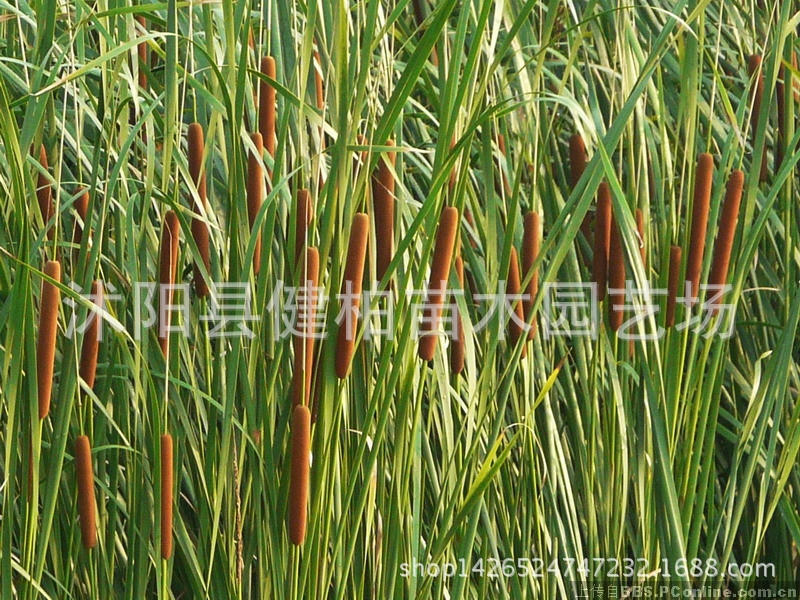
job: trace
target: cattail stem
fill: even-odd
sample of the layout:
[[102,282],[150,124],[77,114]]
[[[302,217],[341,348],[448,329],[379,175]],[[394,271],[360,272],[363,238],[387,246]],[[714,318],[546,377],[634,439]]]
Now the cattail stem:
[[171,210],[166,213],[162,231],[160,255],[159,284],[159,341],[165,360],[168,356],[169,344],[169,331],[171,319],[171,306],[173,301],[174,291],[171,286],[175,285],[178,257],[178,247],[180,226],[176,214]]
[[[88,326],[85,331],[81,349],[80,366],[79,375],[84,381],[89,389],[93,389],[95,380],[99,347],[101,316],[96,314],[89,317],[90,321]],[[93,303],[101,309],[103,306],[104,290],[101,280],[94,280],[92,287],[92,293]]]
[[[189,125],[188,136],[188,158],[190,175],[197,190],[199,200],[195,202],[195,212],[201,215],[209,211],[206,190],[206,176],[203,167],[204,141],[203,129],[197,122]],[[191,225],[192,236],[198,248],[206,272],[210,272],[209,228],[207,224],[202,218],[193,217]],[[198,296],[203,297],[208,296],[209,288],[196,261],[193,268],[195,289]]]
[[422,325],[422,336],[419,343],[418,354],[423,360],[428,361],[433,359],[438,338],[437,333],[442,304],[446,293],[447,281],[449,275],[458,223],[458,212],[456,208],[448,206],[443,209],[440,220],[435,242],[431,272],[428,287],[428,293],[425,308],[426,318]]
[[[453,305],[456,312],[454,331],[450,341],[450,367],[452,372],[457,375],[463,371],[465,360],[465,334],[461,315],[454,298]],[[454,260],[456,273],[460,289],[464,290],[464,271],[462,258],[459,254]]]
[[[755,154],[756,132],[761,112],[765,82],[762,68],[762,57],[759,55],[751,55],[748,60],[748,74],[752,81],[750,96],[753,106],[751,114],[751,144]],[[765,181],[767,173],[766,150],[762,154],[762,162],[760,172],[760,181]]]
[[598,188],[597,207],[595,218],[593,261],[593,280],[597,287],[597,298],[598,302],[605,298],[606,292],[609,262],[612,203],[610,188],[606,182],[602,182]]
[[307,406],[300,405],[293,408],[291,435],[291,463],[288,508],[288,526],[290,542],[295,545],[300,545],[304,542],[307,520],[307,508],[309,488],[310,456],[310,412]]
[[173,520],[173,440],[171,435],[167,433],[161,436],[161,500],[160,504],[161,520],[161,558],[167,560],[171,557],[173,542],[172,538]]
[[313,207],[310,192],[306,189],[300,189],[297,194],[297,210],[295,228],[295,260],[299,260],[303,255],[303,251],[307,244],[311,241],[309,238],[310,234],[309,229],[313,216]]
[[[54,227],[48,225],[54,214],[52,199],[52,191],[50,183],[46,175],[41,172],[37,174],[37,187],[36,191],[37,199],[44,225],[48,227],[47,232],[48,239],[53,239],[54,235]],[[40,146],[39,161],[44,170],[48,171],[49,165],[44,143]]]
[[292,399],[292,407],[309,404],[313,366],[315,334],[314,327],[317,300],[316,296],[319,283],[319,256],[317,248],[309,247],[306,252],[300,288],[298,292],[298,321],[294,341],[294,367],[291,393]]
[[531,340],[535,338],[537,327],[536,320],[532,316],[535,299],[538,293],[538,285],[539,275],[538,270],[533,270],[533,266],[539,255],[541,238],[539,214],[533,211],[529,211],[524,218],[523,242],[522,251],[522,267],[523,277],[529,277],[526,292],[527,298],[523,300],[524,313],[526,322],[530,324],[530,328],[528,332],[528,339]]
[[[377,172],[372,179],[372,191],[374,207],[374,213],[376,232],[376,279],[382,280],[394,255],[394,222],[395,182],[393,170],[395,165],[396,155],[392,150],[380,157]],[[394,146],[393,140],[387,140],[386,145]]]
[[[56,341],[57,337],[60,294],[58,287],[48,281],[42,280],[40,316],[37,345],[37,370],[39,418],[43,419],[48,415],[51,398],[53,378]],[[59,261],[48,261],[44,268],[44,273],[57,282],[61,283],[61,267]]]
[[704,254],[706,233],[714,166],[712,155],[703,152],[699,157],[697,166],[694,193],[689,251],[686,270],[686,279],[691,285],[690,293],[692,301],[697,298]]
[[678,246],[671,246],[668,277],[668,289],[665,324],[667,328],[673,327],[675,323],[675,318],[681,262],[682,258],[682,248]]
[[[260,83],[259,106],[259,131],[262,137],[264,145],[271,157],[275,157],[275,146],[276,140],[275,135],[276,113],[276,90],[271,84],[261,79]],[[270,56],[265,56],[261,62],[261,73],[273,80],[276,80],[276,64],[274,58]]]
[[[516,249],[512,246],[510,252],[509,268],[506,285],[506,293],[511,297],[520,295],[521,283],[518,259]],[[523,330],[524,316],[522,301],[521,299],[513,300],[513,314],[509,321],[509,337],[512,344],[516,344],[521,337],[525,334]],[[521,358],[524,358],[526,354],[526,349],[523,344]]]
[[610,328],[616,332],[622,325],[624,318],[625,291],[626,281],[626,269],[624,259],[624,255],[619,227],[613,209],[611,215],[609,246],[609,256],[608,269],[609,303],[608,307]]
[[88,549],[94,548],[96,544],[96,526],[95,501],[92,460],[90,442],[86,435],[77,436],[75,451],[76,473],[78,496],[78,508],[82,542],[83,546]]
[[338,377],[343,378],[347,376],[354,351],[359,307],[362,290],[363,276],[369,230],[369,217],[364,213],[357,213],[354,218],[346,259],[344,279],[342,283],[341,293],[345,298],[342,304],[342,311],[345,312],[339,327],[337,341],[335,370]]
[[[252,236],[256,217],[261,208],[263,199],[263,172],[259,160],[263,153],[263,139],[261,133],[254,133],[251,137],[256,149],[256,153],[248,152],[247,186],[247,199],[249,224]],[[256,238],[253,256],[253,266],[254,274],[258,275],[260,269],[261,257],[261,231],[255,232]]]
[[[727,184],[725,197],[720,220],[719,231],[715,245],[709,282],[713,286],[722,286],[726,285],[728,269],[736,228],[744,181],[744,173],[740,170],[733,170]],[[721,304],[719,295],[714,301],[715,305]]]

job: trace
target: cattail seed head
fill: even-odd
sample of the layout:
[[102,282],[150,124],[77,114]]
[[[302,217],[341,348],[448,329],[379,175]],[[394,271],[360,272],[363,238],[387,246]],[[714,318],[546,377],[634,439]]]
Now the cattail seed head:
[[674,326],[679,282],[681,260],[682,258],[682,248],[679,246],[671,246],[668,277],[668,289],[666,309],[665,327],[669,328]]
[[598,188],[597,207],[595,218],[593,261],[593,280],[597,287],[597,300],[601,301],[605,298],[606,292],[609,261],[612,203],[610,188],[606,182],[602,182]]
[[[376,234],[376,279],[382,280],[394,255],[394,221],[395,183],[393,171],[396,159],[396,152],[390,151],[380,157],[377,169],[377,173],[373,175],[372,188]],[[394,146],[393,140],[387,140],[386,145]]]
[[[750,95],[753,107],[751,114],[751,142],[755,151],[755,141],[756,131],[761,112],[765,82],[762,67],[762,56],[753,54],[748,59],[748,74],[752,81]],[[760,181],[765,181],[767,172],[766,152],[764,152],[760,173]]]
[[458,212],[456,208],[448,206],[443,209],[440,219],[435,241],[432,265],[425,308],[427,316],[422,325],[422,336],[419,342],[418,356],[426,361],[432,361],[436,347],[438,324],[447,284],[458,225]]
[[[41,289],[41,300],[37,347],[37,373],[39,418],[43,419],[48,415],[50,405],[53,379],[55,352],[57,335],[60,292],[57,286],[43,279]],[[44,268],[44,273],[57,282],[61,283],[61,267],[59,261],[48,261]]]
[[[521,282],[519,269],[518,258],[516,250],[512,245],[510,253],[509,267],[506,285],[506,293],[512,297],[520,295]],[[512,344],[516,344],[519,339],[524,335],[523,327],[524,319],[523,305],[521,299],[514,301],[513,312],[508,324],[509,330],[509,337]],[[526,349],[523,344],[521,358],[524,358],[526,354]]]
[[[52,199],[52,191],[50,183],[46,175],[42,173],[37,173],[37,187],[36,191],[37,199],[44,225],[47,226],[54,214]],[[46,172],[49,168],[48,160],[44,144],[40,145],[39,160],[40,164]],[[51,225],[47,231],[48,238],[53,240],[54,234],[54,230]]]
[[300,545],[304,542],[307,520],[307,508],[309,488],[310,456],[310,429],[311,415],[307,406],[300,405],[293,408],[291,435],[291,463],[288,508],[288,528],[290,542],[295,545]]
[[616,332],[622,325],[624,318],[625,290],[626,280],[626,271],[621,237],[619,227],[612,209],[609,244],[608,278],[609,312],[609,321],[611,329]]
[[[450,346],[450,367],[452,372],[457,375],[463,371],[465,360],[465,334],[461,315],[459,310],[456,305],[454,298],[452,304],[454,310],[458,311],[455,321],[454,333],[451,335]],[[459,254],[454,261],[456,273],[460,288],[463,292],[464,286],[464,271],[462,258]]]
[[692,211],[691,233],[686,271],[686,281],[691,283],[690,295],[693,300],[697,298],[704,254],[706,233],[714,166],[713,157],[707,153],[702,153],[699,157],[697,166]]
[[313,216],[313,207],[310,192],[306,189],[300,189],[297,194],[297,210],[295,228],[295,259],[298,260],[303,254],[303,250],[310,241],[311,234],[309,229]]
[[78,508],[82,542],[83,546],[88,549],[94,548],[96,544],[96,527],[95,500],[91,448],[87,435],[77,436],[75,450],[76,474],[78,493]]
[[570,184],[573,189],[576,186],[586,168],[587,161],[585,144],[582,138],[578,133],[569,138],[570,170]]
[[364,213],[357,213],[354,218],[347,253],[344,278],[342,285],[341,294],[347,299],[342,302],[342,311],[347,311],[340,325],[337,340],[335,371],[339,378],[344,378],[348,374],[355,346],[357,323],[357,318],[362,290],[363,276],[369,230],[369,217]]
[[[206,176],[203,167],[204,140],[203,129],[197,122],[189,125],[188,136],[188,158],[190,175],[196,187],[199,199],[195,204],[194,212],[200,214],[207,213],[209,209],[206,194]],[[191,225],[192,236],[197,246],[206,271],[210,272],[209,228],[205,221],[198,217],[193,217]],[[203,297],[208,296],[209,288],[196,261],[193,268],[195,289],[198,296]]]
[[[523,278],[528,277],[539,254],[540,249],[541,235],[540,231],[541,227],[539,214],[533,211],[529,211],[524,218],[523,242],[522,251],[522,268]],[[528,332],[528,340],[535,338],[537,325],[535,318],[531,317],[536,297],[538,293],[538,283],[539,275],[537,269],[530,276],[525,293],[528,297],[523,300],[523,305],[526,322],[530,322],[530,328]]]
[[[263,172],[259,160],[263,153],[263,139],[261,133],[254,133],[251,137],[256,149],[256,153],[248,152],[247,187],[247,200],[249,225],[252,233],[256,217],[262,205],[263,197]],[[261,260],[261,234],[260,231],[256,233],[256,239],[253,257],[253,269],[256,276],[259,272]]]
[[73,253],[73,260],[76,259],[82,242],[84,227],[89,225],[88,220],[88,211],[89,195],[87,190],[80,188],[77,191],[78,196],[74,204],[77,213],[80,218],[75,220],[72,242],[74,246]]
[[298,328],[293,341],[294,345],[294,366],[291,392],[293,408],[298,405],[309,405],[313,366],[315,334],[313,327],[315,318],[317,299],[317,290],[319,283],[319,254],[317,248],[310,247],[306,250],[299,293],[302,299],[298,308]]
[[[90,317],[89,325],[86,327],[82,344],[80,362],[80,376],[89,388],[93,389],[95,380],[98,356],[101,320],[101,316],[96,314]],[[92,287],[92,298],[95,305],[102,308],[103,304],[104,291],[102,281],[94,280]]]
[[[263,139],[264,145],[271,156],[275,157],[275,146],[276,140],[275,135],[276,113],[276,90],[271,84],[261,79],[260,83],[259,106],[259,131]],[[270,56],[265,56],[261,62],[261,73],[273,80],[276,80],[276,64],[274,58]]]
[[[728,269],[736,228],[744,181],[744,173],[740,170],[733,170],[726,186],[726,193],[721,215],[717,239],[715,244],[711,270],[709,280],[709,284],[713,286],[725,286],[727,279]],[[721,302],[718,296],[713,303],[717,305]]]
[[315,78],[315,96],[317,108],[322,111],[324,108],[324,90],[322,72],[322,63],[320,55],[318,51],[313,52],[314,60],[312,66]]
[[161,495],[160,502],[161,524],[161,558],[167,560],[171,557],[173,542],[172,538],[173,520],[173,440],[171,435],[167,433],[161,436]]
[[[145,68],[148,64],[147,42],[142,42],[137,45],[138,63],[138,79],[139,87],[145,90],[148,88],[148,82],[147,75]],[[143,15],[139,15],[135,18],[142,30],[142,34],[147,34],[145,19]]]
[[[178,219],[174,211],[170,210],[165,215],[161,238],[159,280],[160,286],[171,286],[175,284],[177,271],[179,235],[180,227]],[[167,288],[159,288],[159,341],[163,355],[167,358],[169,346],[169,330],[171,319],[171,311],[167,307],[173,303],[174,290]]]

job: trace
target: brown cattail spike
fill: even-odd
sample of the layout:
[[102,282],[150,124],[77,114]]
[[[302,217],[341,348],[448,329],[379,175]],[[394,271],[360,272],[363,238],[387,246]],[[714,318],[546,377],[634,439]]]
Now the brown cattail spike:
[[607,283],[611,225],[612,203],[610,188],[606,182],[602,182],[598,188],[597,205],[595,220],[593,261],[593,280],[597,287],[597,300],[601,301],[605,298]]
[[670,257],[668,277],[668,291],[666,309],[665,326],[668,328],[673,327],[675,323],[675,315],[677,302],[681,260],[682,260],[682,248],[678,246],[671,246],[670,251]]
[[[456,306],[454,297],[452,304],[454,308],[458,313],[455,318],[454,331],[451,337],[450,344],[450,367],[452,372],[457,375],[463,371],[465,360],[465,334],[462,319],[460,312]],[[463,292],[464,286],[464,271],[462,258],[459,254],[454,260],[456,273],[460,288]]]
[[570,184],[573,189],[576,186],[586,168],[587,161],[585,144],[582,138],[578,133],[569,138],[570,170]]
[[171,287],[160,287],[174,285],[177,271],[179,233],[180,227],[176,214],[171,210],[166,213],[162,232],[160,254],[159,287],[159,329],[158,336],[163,355],[168,357],[169,341],[169,331],[171,319],[171,311],[168,307],[173,303],[174,291]]
[[171,435],[167,433],[161,436],[161,496],[160,500],[161,524],[161,558],[167,560],[172,556],[173,503],[173,440]]
[[322,61],[319,52],[315,51],[313,55],[314,57],[314,61],[312,67],[314,71],[315,81],[315,96],[317,108],[322,111],[324,108],[324,91],[322,73]]
[[[52,192],[50,183],[46,175],[42,173],[37,173],[37,186],[36,193],[38,202],[44,225],[47,227],[54,214],[52,202]],[[45,171],[49,169],[48,159],[43,143],[40,147],[39,160],[40,164]],[[53,240],[54,234],[54,230],[51,225],[47,231],[48,238]]]
[[426,361],[432,360],[435,352],[441,308],[446,292],[446,285],[449,274],[458,224],[458,210],[454,207],[445,207],[442,212],[435,240],[432,265],[425,308],[426,318],[422,325],[422,336],[420,340],[418,352],[420,357]]
[[[506,293],[512,298],[520,295],[521,282],[519,269],[518,258],[516,250],[512,245],[510,252],[510,259],[508,272]],[[524,320],[524,316],[522,300],[513,300],[513,312],[508,323],[510,342],[515,345],[524,334],[523,328]],[[521,356],[523,359],[526,354],[526,347],[523,345]]]
[[[195,203],[194,212],[200,215],[208,213],[209,208],[206,193],[206,176],[203,168],[204,138],[202,127],[196,122],[189,125],[188,136],[188,158],[190,175],[197,190],[198,199]],[[209,227],[201,217],[193,217],[191,225],[192,236],[197,246],[206,271],[210,272]],[[210,290],[196,261],[193,268],[195,289],[199,297],[206,297]]]
[[688,259],[686,269],[686,281],[691,284],[690,295],[692,300],[697,298],[702,267],[705,244],[706,233],[714,166],[712,155],[703,152],[699,157],[697,166],[693,200],[691,230]]
[[295,257],[297,261],[303,254],[303,250],[309,241],[310,234],[309,229],[313,216],[313,209],[310,192],[306,189],[300,189],[297,194],[297,210],[295,228]]
[[[53,378],[56,341],[57,335],[60,292],[57,286],[43,279],[41,289],[41,300],[37,347],[37,373],[39,418],[43,419],[48,415],[50,406]],[[43,269],[45,274],[60,284],[61,280],[61,267],[59,261],[48,261]]]
[[[89,389],[93,389],[95,380],[99,348],[101,317],[97,314],[91,314],[89,317],[89,324],[85,331],[81,349],[80,366],[80,376],[84,381]],[[94,280],[92,287],[92,298],[93,302],[97,307],[102,308],[103,304],[104,293],[102,281]]]
[[[138,77],[139,87],[146,91],[148,85],[147,74],[145,70],[148,64],[147,55],[147,42],[142,42],[137,45],[138,63]],[[147,33],[144,15],[140,15],[135,18],[142,30],[142,35]]]
[[[263,139],[261,133],[254,133],[251,137],[256,149],[256,153],[248,152],[247,193],[248,216],[250,229],[252,234],[256,217],[262,205],[264,184],[263,183],[263,174],[260,162],[260,158],[263,154]],[[255,232],[256,238],[253,256],[253,269],[255,274],[258,275],[260,269],[261,257],[261,232]]]
[[744,180],[744,173],[739,170],[733,170],[727,184],[725,197],[720,220],[719,231],[715,245],[709,281],[710,286],[719,286],[719,291],[712,289],[711,294],[719,294],[712,304],[720,305],[722,286],[726,285],[729,262],[732,250]]
[[303,273],[298,292],[299,303],[297,321],[297,332],[294,338],[294,367],[291,393],[293,407],[301,404],[305,405],[309,404],[313,366],[315,334],[314,327],[317,299],[316,295],[319,283],[319,254],[317,248],[309,247],[306,252],[303,267]]
[[308,407],[300,405],[293,408],[291,435],[291,464],[288,509],[288,526],[290,542],[295,545],[301,545],[305,538],[307,519],[307,508],[309,488],[310,454],[310,428],[311,416]]
[[[394,216],[395,188],[394,169],[396,158],[395,152],[389,151],[380,157],[377,169],[377,173],[373,175],[372,184],[376,233],[376,279],[382,280],[394,255]],[[387,140],[386,146],[394,146],[393,140]]]
[[[753,106],[751,114],[751,144],[755,152],[755,139],[758,122],[760,117],[764,90],[764,77],[762,68],[762,57],[759,55],[751,55],[748,60],[748,75],[752,81],[751,86],[750,98]],[[765,181],[767,172],[766,152],[764,150],[760,173],[760,181]]]
[[616,332],[622,325],[624,318],[625,290],[626,282],[626,271],[620,231],[612,209],[609,244],[608,278],[609,312],[609,321],[611,329]]
[[78,196],[75,201],[74,205],[80,219],[76,219],[74,225],[72,242],[74,246],[73,253],[73,260],[77,257],[83,237],[84,227],[88,226],[88,212],[89,194],[85,189],[81,188],[77,191]]
[[78,493],[78,508],[82,542],[83,546],[88,549],[95,547],[96,543],[96,526],[95,501],[91,447],[87,436],[83,435],[77,437],[75,450],[76,474]]
[[[275,135],[276,113],[276,90],[271,84],[261,79],[260,86],[259,111],[259,131],[263,139],[264,145],[271,156],[274,157],[276,140]],[[270,56],[265,56],[261,62],[261,73],[272,80],[276,80],[276,64],[274,58]]]
[[358,313],[362,291],[363,275],[369,231],[369,217],[364,213],[357,213],[354,219],[349,242],[345,267],[345,273],[341,293],[344,298],[342,305],[343,318],[340,324],[337,340],[335,371],[339,378],[345,378],[349,371],[355,345]]
[[522,254],[522,270],[523,278],[530,276],[525,292],[526,297],[523,301],[524,312],[526,322],[530,324],[530,328],[528,332],[528,339],[531,340],[535,337],[537,328],[536,320],[532,317],[533,307],[538,291],[538,270],[533,270],[533,266],[538,257],[540,249],[541,235],[540,231],[541,227],[539,214],[530,210],[524,217],[524,224]]

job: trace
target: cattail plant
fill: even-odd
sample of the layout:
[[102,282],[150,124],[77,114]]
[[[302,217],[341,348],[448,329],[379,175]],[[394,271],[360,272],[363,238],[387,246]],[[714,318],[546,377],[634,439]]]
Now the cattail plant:
[[[424,12],[422,5],[423,0],[412,0],[412,5],[417,27],[421,28],[425,20]],[[432,47],[430,58],[434,67],[438,67],[439,62],[437,50],[435,46]]]
[[[259,163],[260,158],[263,154],[263,139],[261,133],[254,133],[251,137],[257,151],[248,153],[247,184],[247,200],[249,225],[252,235],[256,217],[262,205],[263,197],[263,174],[260,161]],[[256,237],[253,256],[253,269],[255,274],[258,275],[261,262],[261,233],[259,231],[255,233]]]
[[303,256],[303,251],[310,239],[309,227],[313,217],[313,209],[311,197],[309,190],[305,189],[300,189],[297,193],[296,222],[295,225],[295,260],[299,260]]
[[[516,250],[512,245],[510,252],[510,258],[506,286],[506,293],[511,297],[520,295],[521,283],[519,268],[518,257]],[[524,319],[523,305],[521,299],[516,299],[512,308],[513,314],[509,321],[509,337],[512,344],[516,344],[519,339],[524,335],[523,327]],[[525,345],[522,346],[521,358],[525,358],[526,352]]]
[[322,63],[320,55],[318,51],[314,51],[313,55],[314,59],[314,63],[311,65],[314,71],[315,85],[315,98],[317,107],[321,112],[324,108],[324,87],[322,75]]
[[[259,132],[262,137],[264,145],[271,157],[275,157],[275,149],[276,139],[275,135],[276,115],[276,91],[274,87],[266,81],[260,80],[259,107]],[[270,56],[265,56],[261,62],[261,73],[272,80],[276,80],[276,64],[274,58]]]
[[294,361],[293,378],[291,392],[292,406],[309,404],[313,366],[315,333],[313,329],[317,302],[316,293],[319,283],[319,254],[317,248],[311,246],[306,250],[300,289],[298,293],[298,321],[294,338]]
[[602,182],[598,188],[597,203],[597,208],[595,216],[593,260],[593,280],[597,287],[597,300],[601,301],[605,298],[606,292],[609,261],[612,202],[610,188],[606,182]]
[[668,290],[666,308],[665,327],[669,328],[674,326],[675,322],[675,315],[677,302],[681,260],[682,260],[682,248],[679,246],[670,246],[670,255],[668,277]]
[[[454,328],[450,341],[450,367],[452,372],[457,375],[463,371],[465,360],[465,334],[461,314],[455,303],[455,299],[453,299],[453,305],[456,312]],[[454,260],[456,274],[459,283],[459,287],[463,292],[464,286],[464,276],[463,259],[459,253]]]
[[733,244],[744,181],[744,173],[740,170],[733,170],[726,186],[726,193],[721,215],[718,235],[715,243],[709,282],[710,286],[719,286],[720,292],[713,301],[714,306],[720,304],[722,287],[726,284],[729,263]]
[[177,271],[179,234],[180,226],[176,213],[170,210],[165,215],[161,239],[159,277],[159,342],[163,355],[167,359],[169,346],[169,331],[171,319],[171,311],[168,307],[172,304],[174,293],[172,287],[175,283]]
[[369,230],[369,217],[364,213],[357,213],[354,218],[346,257],[344,279],[342,283],[341,294],[346,298],[343,302],[342,311],[346,311],[338,331],[336,353],[335,372],[339,378],[345,378],[349,371],[355,345],[358,312],[362,290],[363,276]]
[[[793,93],[786,94],[787,84],[790,89],[794,88],[792,81],[793,78],[792,71],[787,71],[782,63],[781,65],[776,85],[778,128],[777,142],[776,146],[774,171],[777,174],[783,162],[786,144],[789,138],[787,129],[786,110],[786,104],[787,96],[791,104],[793,97],[797,99],[796,89]],[[791,57],[792,65],[792,69],[797,70],[797,55],[793,51]]]
[[160,503],[161,525],[161,558],[167,560],[172,556],[173,502],[173,438],[168,432],[161,436],[160,444],[161,450],[161,475],[160,482],[161,492]]
[[[79,373],[89,389],[93,389],[95,380],[98,357],[100,334],[101,317],[96,314],[91,317],[88,325],[84,333],[81,351]],[[104,300],[104,290],[101,280],[94,280],[92,287],[92,295],[93,303],[98,307],[102,309]]]
[[[394,255],[394,219],[395,183],[393,170],[395,165],[396,156],[394,151],[389,151],[380,156],[377,169],[372,178],[372,190],[376,236],[376,279],[382,280]],[[394,146],[393,140],[387,140],[386,146]]]
[[[202,127],[197,123],[191,123],[188,130],[188,158],[190,175],[197,191],[198,198],[195,203],[194,212],[199,215],[208,214],[210,209],[207,201],[206,186],[206,176],[203,168],[204,136]],[[194,216],[191,223],[191,232],[207,273],[210,273],[209,227],[202,218]],[[207,296],[209,289],[199,266],[195,261],[193,268],[195,289],[198,296],[203,297]]]
[[301,545],[304,541],[306,532],[308,495],[309,491],[310,451],[311,434],[310,436],[311,416],[308,407],[303,405],[299,405],[293,408],[291,434],[291,457],[289,494],[288,503],[288,529],[290,542],[295,545]]
[[[762,56],[754,54],[749,57],[748,62],[748,75],[751,80],[750,98],[753,106],[751,114],[751,145],[755,154],[756,132],[761,112],[764,88],[765,84],[762,68]],[[760,173],[760,181],[765,181],[767,173],[766,151],[763,152]]]
[[78,196],[74,204],[77,213],[79,217],[75,222],[73,232],[72,242],[74,246],[73,251],[73,261],[77,258],[83,238],[84,227],[88,225],[88,213],[89,195],[87,189],[81,188],[77,191]]
[[574,189],[584,172],[587,164],[586,149],[583,139],[578,133],[569,138],[570,172],[570,186]]
[[[37,370],[39,418],[43,419],[48,416],[51,398],[56,341],[57,337],[60,291],[57,286],[43,279],[41,289],[41,300],[37,347]],[[61,279],[61,264],[57,261],[49,261],[45,264],[44,271],[45,275],[60,283]]]
[[609,322],[611,330],[616,332],[622,325],[624,317],[625,292],[626,280],[626,269],[624,259],[624,254],[619,226],[612,209],[611,218],[609,244],[608,267]]
[[696,171],[689,250],[685,279],[691,286],[689,291],[692,301],[697,298],[704,254],[706,233],[714,166],[712,155],[703,152],[699,157]]
[[88,437],[81,435],[76,438],[75,455],[76,473],[78,496],[78,508],[82,542],[83,546],[88,549],[94,548],[96,544],[96,527],[95,500],[91,449]]
[[458,212],[456,208],[448,206],[444,208],[441,214],[434,247],[432,265],[425,308],[426,317],[422,325],[422,336],[419,342],[418,354],[425,361],[432,361],[435,351],[437,338],[437,333],[442,304],[446,293],[446,286],[450,269],[458,223]]
[[[52,191],[50,183],[46,175],[41,172],[37,174],[37,186],[36,193],[39,207],[45,227],[48,227],[47,232],[48,238],[52,240],[54,236],[54,227],[48,225],[54,214],[54,210],[52,202]],[[49,166],[47,154],[43,143],[40,147],[39,157],[39,161],[44,171],[48,171]]]
[[[360,171],[367,163],[368,157],[368,150],[363,150],[359,151],[357,150],[354,155],[353,160],[352,181],[355,182]],[[359,133],[356,137],[356,144],[360,146],[366,146],[369,142],[363,134]],[[367,188],[364,193],[370,193]]]
[[637,208],[635,212],[635,217],[640,253],[643,265],[646,270],[646,248],[645,241],[644,218],[642,210]]
[[532,316],[534,304],[538,291],[538,283],[539,275],[538,270],[533,270],[533,266],[539,256],[541,236],[540,229],[540,218],[538,212],[530,211],[525,214],[524,219],[522,254],[522,270],[523,278],[529,277],[525,292],[526,297],[523,301],[525,320],[530,326],[527,339],[531,340],[535,337],[537,328],[536,321]]
[[[148,64],[148,59],[147,42],[141,42],[137,45],[138,63],[138,79],[139,87],[143,90],[147,90],[148,86],[148,81],[147,74],[145,69]],[[143,34],[147,34],[145,19],[143,15],[137,15],[136,20],[140,26]]]

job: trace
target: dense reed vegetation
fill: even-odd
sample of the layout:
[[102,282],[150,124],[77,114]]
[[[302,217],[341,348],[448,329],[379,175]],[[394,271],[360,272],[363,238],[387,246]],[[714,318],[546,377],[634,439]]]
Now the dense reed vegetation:
[[[797,32],[800,4],[787,2],[489,0],[366,0],[362,2],[35,0],[0,3],[0,598],[94,598],[477,599],[574,598],[579,586],[608,578],[593,560],[642,559],[619,581],[744,589],[770,582],[795,582],[800,574],[800,343],[800,263]],[[594,335],[561,335],[550,318],[559,284],[596,286]],[[447,563],[467,576],[433,576],[426,565]],[[772,566],[742,574],[723,573],[729,563]],[[402,565],[418,562],[423,569],[409,578]],[[701,560],[702,573],[679,569]],[[706,285],[731,287],[720,297]],[[519,572],[527,559],[538,574]],[[494,306],[486,294],[507,294]]]

